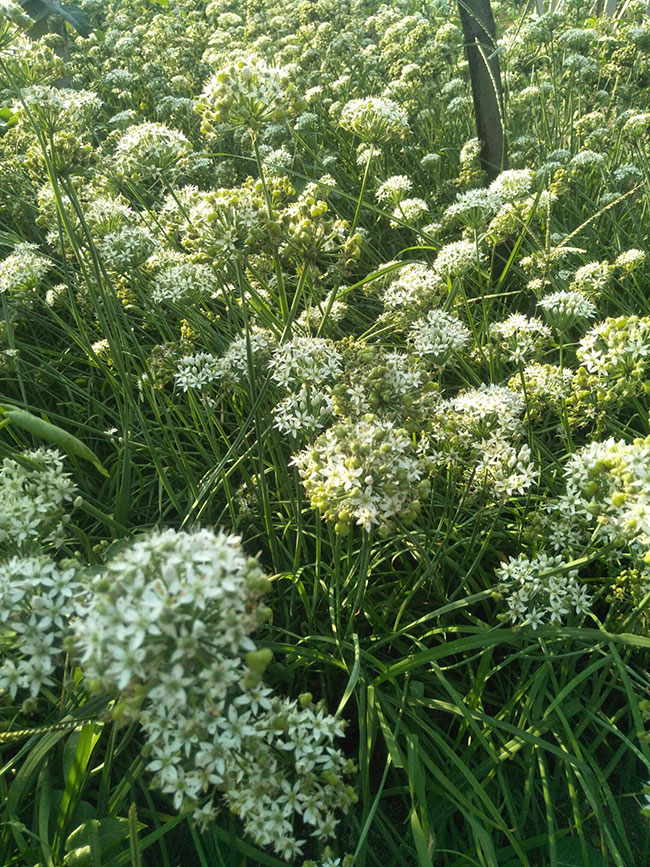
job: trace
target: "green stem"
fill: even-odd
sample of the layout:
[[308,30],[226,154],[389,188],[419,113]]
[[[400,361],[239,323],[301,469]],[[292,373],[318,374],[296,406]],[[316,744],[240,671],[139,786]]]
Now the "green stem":
[[261,156],[259,150],[256,133],[251,132],[251,135],[256,162],[259,176],[263,186],[265,200],[269,217],[272,219],[273,213],[271,197],[267,186],[262,164]]
[[[287,323],[289,316],[289,307],[281,264],[277,252],[274,255],[274,262],[280,308],[283,321]],[[251,131],[251,135],[252,141],[258,173],[262,183],[269,220],[273,220],[273,208],[271,196],[266,181],[256,134]]]
[[[350,634],[354,629],[356,613],[360,611],[365,593],[368,572],[372,547],[372,530],[368,533],[363,531],[359,565],[354,603],[350,612],[350,617],[346,624],[345,637],[348,638]],[[351,539],[351,533],[348,538]]]
[[281,341],[283,343],[285,339],[290,338],[291,334],[291,326],[296,317],[299,304],[302,297],[309,270],[309,262],[305,261],[300,273],[297,286],[295,291],[290,310],[289,310],[285,319],[285,326],[282,334]]
[[365,168],[360,192],[350,232],[352,234],[355,232],[359,217],[363,198],[369,174],[370,165],[374,154],[374,145],[371,144]]

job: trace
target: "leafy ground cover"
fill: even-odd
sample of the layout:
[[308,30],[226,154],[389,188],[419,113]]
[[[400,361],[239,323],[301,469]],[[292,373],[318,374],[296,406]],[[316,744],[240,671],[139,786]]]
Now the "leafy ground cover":
[[8,2],[0,8],[0,374],[0,643],[0,862],[7,867],[310,865],[491,865],[644,865],[650,845],[644,788],[650,776],[650,426],[649,197],[650,31],[644,3],[627,2],[611,17],[575,1],[541,15],[517,2],[496,2],[509,166],[488,184],[481,168],[458,9],[440,0],[275,2],[87,0],[49,33]]

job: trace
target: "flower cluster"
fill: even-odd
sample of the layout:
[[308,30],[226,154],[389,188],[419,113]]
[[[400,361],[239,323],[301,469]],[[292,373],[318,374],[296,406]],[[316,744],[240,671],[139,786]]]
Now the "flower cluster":
[[51,268],[51,261],[39,252],[37,245],[25,242],[16,245],[13,252],[0,263],[0,293],[8,293],[15,294],[32,292],[40,287],[43,278]]
[[508,202],[529,195],[532,190],[534,178],[534,172],[530,169],[510,169],[500,173],[494,181],[490,184],[489,191],[494,195],[498,196],[502,202]]
[[420,223],[425,219],[429,209],[427,204],[422,198],[412,197],[403,199],[395,205],[392,214],[391,226],[395,227],[403,223],[407,223],[413,225]]
[[517,625],[530,627],[534,630],[541,624],[562,624],[569,613],[579,615],[588,613],[590,606],[590,596],[586,587],[578,581],[578,570],[569,568],[561,556],[550,556],[542,552],[532,559],[523,554],[511,559],[496,570],[496,576],[499,582],[498,591],[508,605],[508,611],[504,618]]
[[459,277],[480,265],[482,261],[481,253],[476,244],[468,241],[461,240],[450,243],[441,248],[436,257],[433,267],[435,271],[443,276]]
[[216,291],[218,285],[213,271],[206,265],[193,263],[188,261],[170,265],[162,269],[156,276],[151,292],[151,299],[157,303],[166,302],[177,303],[208,298]]
[[560,290],[544,296],[538,303],[544,314],[551,325],[561,332],[566,331],[581,320],[591,318],[596,315],[596,308],[592,301],[580,292],[573,290]]
[[273,351],[269,364],[272,378],[279,384],[286,387],[303,383],[319,385],[335,377],[341,370],[341,358],[339,353],[330,341],[324,338],[312,337],[297,337],[283,344]]
[[650,317],[622,316],[607,319],[597,324],[581,338],[577,353],[577,357],[588,371],[602,377],[623,377],[642,376],[650,361]]
[[107,267],[119,273],[123,273],[143,265],[156,248],[156,240],[147,229],[137,226],[124,226],[123,228],[107,233],[100,242],[99,247],[102,256]]
[[395,314],[400,314],[407,319],[417,318],[418,311],[427,309],[440,303],[445,296],[447,291],[446,285],[438,271],[422,263],[408,263],[397,272],[392,272],[387,276],[392,278],[383,292],[382,297],[386,318],[395,321]]
[[319,509],[325,518],[334,521],[337,532],[345,532],[353,521],[369,532],[374,526],[387,527],[391,519],[397,516],[405,523],[413,520],[420,508],[419,494],[427,492],[423,466],[406,431],[396,427],[392,422],[380,420],[369,414],[355,423],[338,423],[324,433],[308,448],[293,457],[292,463],[297,466],[313,508]]
[[6,691],[14,700],[18,691],[26,690],[35,698],[45,686],[54,686],[53,674],[62,667],[67,650],[64,642],[70,633],[70,622],[76,615],[86,589],[81,572],[73,561],[65,561],[58,565],[45,556],[14,557],[0,563],[0,628],[16,633],[9,653],[4,653],[0,666],[0,690]]
[[435,463],[459,474],[473,496],[486,497],[493,501],[504,502],[513,496],[523,494],[536,482],[539,472],[533,461],[530,446],[518,444],[523,432],[522,421],[525,405],[521,396],[503,385],[483,385],[478,388],[462,391],[452,398],[440,401],[433,413],[430,437],[435,450],[431,457]]
[[565,467],[566,490],[551,508],[555,512],[558,522],[570,519],[586,529],[597,528],[601,536],[616,543],[630,545],[645,557],[650,547],[650,438],[635,440],[631,443],[609,438],[603,442],[592,442],[570,457]]
[[353,420],[360,419],[368,413],[412,426],[436,401],[434,385],[427,375],[423,365],[411,354],[383,351],[379,347],[361,342],[347,347],[343,374],[339,376],[332,389],[333,408],[340,418]]
[[304,844],[294,829],[298,819],[323,841],[333,836],[338,822],[335,811],[348,809],[356,797],[344,778],[353,769],[333,743],[343,732],[343,723],[313,705],[308,695],[299,703],[278,698],[261,680],[271,652],[257,649],[249,635],[267,615],[261,600],[269,585],[256,561],[245,556],[236,537],[204,530],[184,534],[168,530],[137,538],[107,562],[105,569],[95,576],[86,602],[81,611],[76,645],[91,691],[120,695],[113,714],[139,720],[147,740],[148,766],[160,788],[173,797],[175,807],[195,810],[198,820],[209,821],[215,813],[208,796],[221,792],[230,808],[243,819],[246,830],[259,845],[271,846],[286,859],[296,857]]
[[187,156],[191,149],[189,141],[182,132],[167,127],[160,123],[146,122],[128,127],[117,143],[113,157],[113,166],[119,177],[133,184],[150,184],[160,179],[171,181],[183,170]]
[[177,372],[175,378],[177,384],[182,391],[193,389],[202,390],[214,383],[221,375],[219,360],[213,354],[201,352],[181,357],[178,361]]
[[170,669],[176,664],[197,664],[201,659],[200,647],[206,640],[221,654],[236,658],[256,648],[249,635],[263,619],[261,596],[267,585],[258,565],[241,551],[238,538],[203,530],[188,535],[167,530],[137,539],[107,563],[105,572],[98,573],[79,637],[79,651],[87,675],[96,689],[130,691],[137,698],[136,683],[148,687],[152,678],[159,678],[162,668]]
[[485,221],[496,214],[502,206],[502,199],[498,194],[490,190],[478,188],[465,191],[457,194],[456,201],[447,207],[444,213],[444,221],[451,225],[458,222],[468,226],[477,228],[483,225]]
[[59,545],[63,542],[65,524],[69,519],[69,505],[77,499],[77,489],[68,474],[64,472],[62,455],[56,450],[41,449],[23,452],[19,460],[5,458],[0,469],[0,549],[19,550],[28,549],[37,542]]
[[306,435],[311,435],[323,429],[326,423],[331,420],[333,413],[333,405],[331,397],[325,392],[303,384],[297,392],[293,392],[286,396],[273,410],[275,421],[275,427],[282,432],[296,438],[299,434]]
[[234,59],[215,73],[206,84],[196,104],[196,111],[201,115],[203,132],[211,132],[219,125],[241,125],[257,132],[263,125],[285,120],[293,113],[307,108],[304,99],[297,97],[286,68],[270,66],[260,55],[248,53]]
[[21,118],[30,116],[44,124],[50,133],[72,127],[76,132],[81,132],[90,125],[101,109],[102,103],[97,94],[92,92],[42,84],[35,84],[21,90],[20,97],[12,106],[12,111]]
[[609,283],[612,273],[612,266],[606,262],[593,262],[582,266],[574,273],[572,281],[570,285],[570,289],[593,298],[597,300],[603,290]]
[[542,415],[547,408],[552,407],[557,410],[570,393],[575,373],[572,369],[555,365],[534,362],[527,365],[509,380],[509,387],[525,396],[527,407],[527,413],[529,417]]
[[183,214],[174,221],[178,230],[179,221],[183,246],[192,256],[195,261],[201,261],[207,264],[225,265],[235,252],[248,251],[267,235],[265,228],[268,222],[268,216],[262,190],[255,183],[250,183],[245,189],[221,188],[207,192],[191,191],[191,197]]
[[523,314],[513,313],[505,321],[493,323],[490,330],[492,337],[498,340],[510,360],[519,363],[539,354],[544,348],[550,337],[551,331],[540,319],[533,317],[527,317]]
[[478,490],[487,491],[492,499],[499,501],[505,501],[515,495],[524,495],[536,481],[539,473],[533,462],[530,447],[526,444],[519,446],[509,444],[496,436],[483,442],[478,450],[472,487]]
[[426,317],[418,319],[412,326],[409,333],[409,338],[416,353],[427,356],[430,361],[437,367],[442,367],[449,362],[452,356],[461,352],[470,342],[471,334],[468,328],[462,323],[458,317],[440,310],[432,310]]
[[412,188],[412,182],[406,175],[397,175],[390,177],[379,186],[375,195],[379,202],[391,202],[395,204],[403,200]]
[[495,436],[506,440],[519,437],[523,429],[522,421],[525,405],[521,396],[512,392],[508,387],[501,385],[483,385],[477,388],[461,391],[458,395],[442,403],[440,407],[440,413],[446,420],[445,427],[451,427],[456,435],[463,441],[479,441]]
[[381,97],[367,97],[349,101],[342,109],[339,119],[340,126],[356,134],[365,142],[376,144],[394,139],[404,139],[409,132],[409,126],[407,114],[398,104],[391,100]]
[[641,267],[645,262],[647,257],[643,251],[638,249],[628,249],[619,255],[616,259],[614,263],[615,268],[619,269],[626,273],[630,273]]

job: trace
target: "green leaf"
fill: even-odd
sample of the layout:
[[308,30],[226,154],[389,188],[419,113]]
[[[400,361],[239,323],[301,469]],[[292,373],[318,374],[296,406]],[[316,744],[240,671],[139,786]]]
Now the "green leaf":
[[557,846],[558,862],[558,867],[605,867],[606,863],[601,854],[591,847],[588,847],[587,854],[589,858],[589,862],[585,864],[583,849],[579,840],[573,839],[564,839],[558,841]]
[[92,24],[86,12],[82,9],[72,4],[66,3],[60,5],[60,12],[64,19],[73,26],[82,37],[88,37],[93,30]]
[[109,473],[103,466],[96,455],[83,443],[77,438],[63,429],[24,410],[0,404],[0,410],[12,423],[34,435],[50,441],[59,446],[69,454],[90,461],[102,475],[108,477]]
[[116,848],[127,841],[129,834],[129,822],[127,818],[115,817],[105,817],[99,820],[92,820],[85,822],[73,831],[68,837],[65,844],[66,854],[64,861],[65,867],[96,867],[96,858],[105,859],[113,854]]
[[69,748],[64,751],[65,787],[58,813],[55,839],[61,840],[67,829],[69,821],[78,802],[87,779],[86,770],[94,749],[101,735],[101,728],[92,724],[86,724],[69,738]]
[[12,818],[18,813],[19,805],[25,800],[31,798],[31,786],[35,777],[40,771],[44,762],[48,760],[48,754],[66,734],[66,730],[48,732],[39,738],[30,750],[13,779],[4,803],[4,814]]
[[343,710],[354,690],[359,678],[360,670],[360,651],[358,635],[352,635],[354,647],[354,661],[347,685],[341,698],[336,714],[338,716]]
[[12,127],[17,123],[17,117],[10,108],[0,108],[0,134]]
[[60,3],[55,0],[26,0],[21,4],[26,13],[36,22],[52,14],[60,16],[77,30],[81,36],[86,37],[94,30],[89,17],[84,10],[72,3]]
[[429,845],[424,833],[422,826],[419,820],[415,808],[411,813],[411,830],[416,848],[418,860],[418,867],[434,867],[429,849]]
[[51,14],[51,10],[48,4],[42,0],[23,0],[21,5],[25,12],[36,22],[37,22]]

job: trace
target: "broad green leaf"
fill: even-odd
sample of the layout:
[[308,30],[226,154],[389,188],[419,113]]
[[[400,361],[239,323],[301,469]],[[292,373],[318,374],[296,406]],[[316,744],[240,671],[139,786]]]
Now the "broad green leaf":
[[61,840],[65,832],[86,781],[86,770],[94,749],[101,736],[101,727],[91,724],[87,724],[69,738],[75,751],[70,755],[71,750],[64,751],[65,781],[65,786],[58,814],[55,839]]
[[86,12],[77,5],[65,3],[60,6],[61,13],[64,19],[73,26],[82,37],[88,37],[93,30],[92,24]]
[[92,463],[100,473],[107,477],[108,473],[94,453],[76,437],[61,428],[34,415],[24,410],[0,404],[0,410],[12,423],[34,435],[49,441],[59,446],[69,454],[85,459]]
[[60,3],[56,0],[26,0],[21,4],[24,10],[34,21],[38,21],[50,15],[58,15],[73,26],[81,36],[87,37],[94,30],[89,17],[84,10],[72,3]]
[[433,867],[433,863],[429,847],[429,843],[425,836],[415,808],[411,813],[411,830],[414,842],[416,847],[418,859],[418,867]]
[[68,867],[95,867],[94,857],[97,852],[103,861],[114,854],[114,850],[121,844],[126,844],[129,834],[129,822],[127,818],[115,817],[106,817],[85,822],[73,831],[68,837],[65,844],[66,853],[64,864]]

